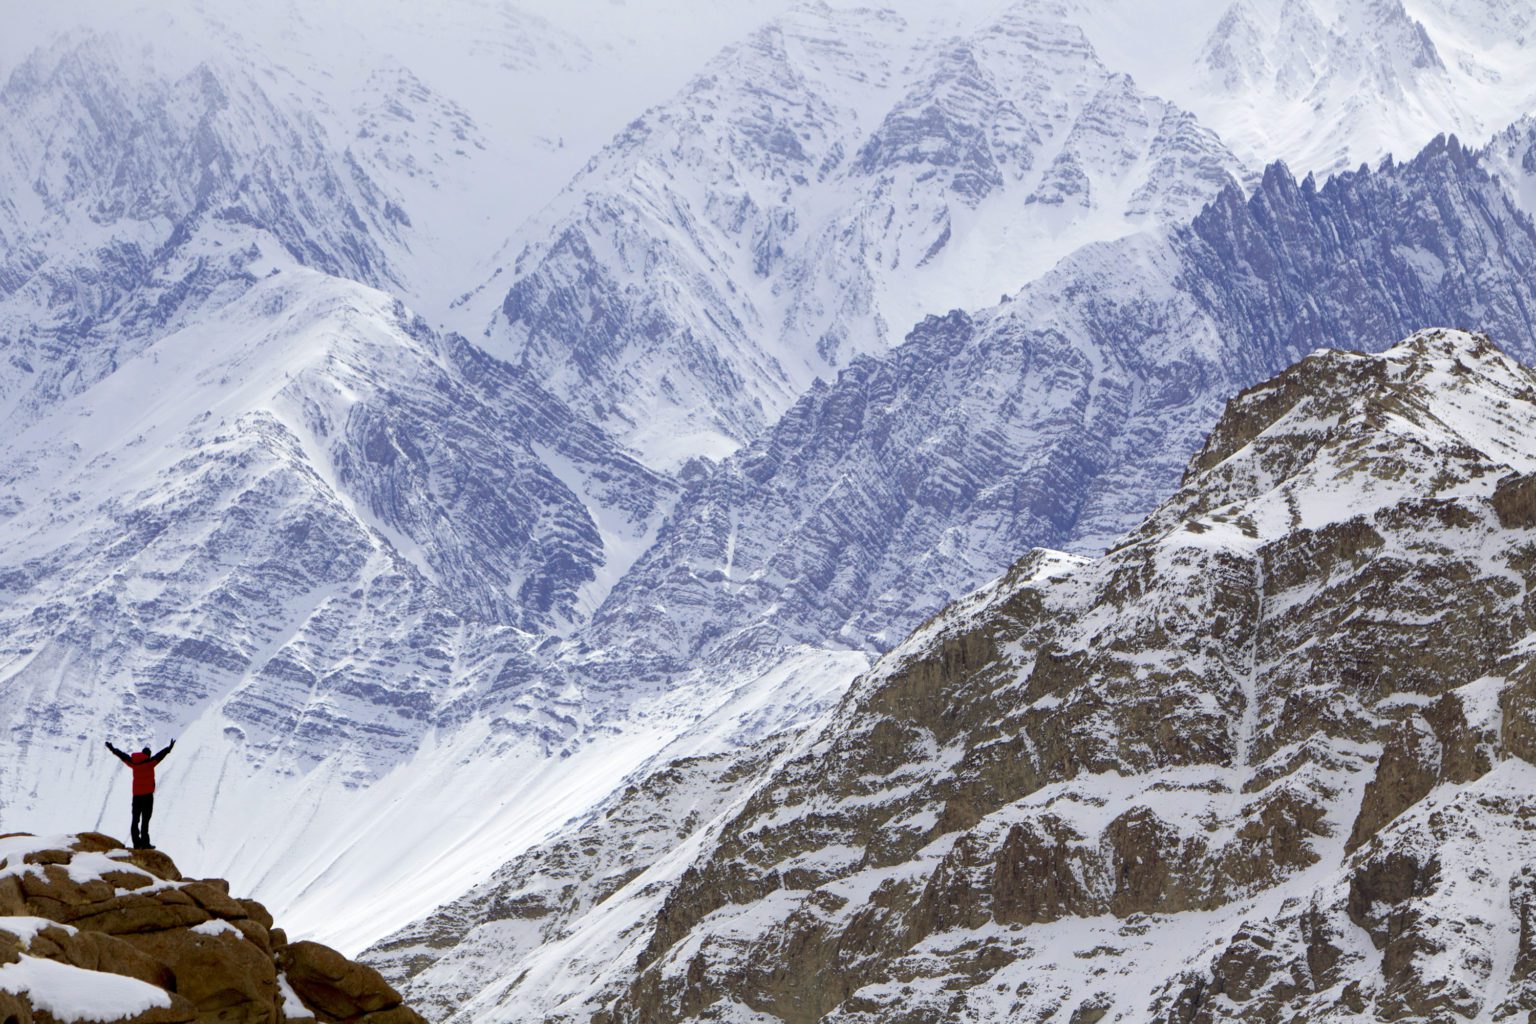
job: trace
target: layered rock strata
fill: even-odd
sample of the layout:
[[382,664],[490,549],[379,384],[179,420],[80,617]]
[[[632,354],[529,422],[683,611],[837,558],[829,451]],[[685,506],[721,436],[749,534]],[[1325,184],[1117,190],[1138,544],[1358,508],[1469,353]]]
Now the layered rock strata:
[[1380,355],[1324,350],[1233,399],[1171,498],[1098,560],[1032,552],[1005,574],[923,624],[855,685],[839,707],[747,784],[723,818],[681,842],[637,888],[619,887],[603,904],[610,918],[643,899],[656,909],[627,935],[586,995],[532,1017],[488,986],[455,1020],[918,1024],[978,1020],[1112,1022],[1525,1020],[1536,1008],[1531,920],[1536,902],[1536,663],[1530,641],[1536,626],[1536,377],[1479,335],[1432,329]]

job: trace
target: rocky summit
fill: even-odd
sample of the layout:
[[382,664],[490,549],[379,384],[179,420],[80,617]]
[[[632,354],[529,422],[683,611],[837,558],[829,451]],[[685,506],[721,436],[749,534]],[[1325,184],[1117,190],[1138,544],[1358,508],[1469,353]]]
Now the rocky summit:
[[7,1024],[69,1024],[80,1020],[116,1024],[426,1024],[377,972],[313,941],[290,942],[260,902],[232,897],[223,879],[185,880],[169,857],[156,850],[128,849],[104,834],[88,833],[65,837],[0,836],[0,1020]]
[[[1233,399],[1171,498],[1095,560],[1038,551],[921,626],[854,685],[842,703],[708,815],[669,853],[648,855],[594,913],[627,929],[595,983],[566,980],[560,1000],[516,997],[505,981],[471,1000],[456,1019],[936,1024],[940,1022],[1527,1021],[1536,1005],[1536,589],[1536,376],[1478,334],[1431,329],[1379,355],[1323,350]],[[405,986],[414,999],[448,991],[419,935]],[[625,817],[668,814],[666,786],[634,789]],[[635,828],[623,827],[608,842],[632,849]]]

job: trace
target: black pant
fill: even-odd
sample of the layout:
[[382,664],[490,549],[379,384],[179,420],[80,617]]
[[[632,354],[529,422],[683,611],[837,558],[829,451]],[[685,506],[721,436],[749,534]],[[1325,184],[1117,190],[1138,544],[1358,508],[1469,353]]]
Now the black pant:
[[135,848],[150,847],[149,824],[153,809],[154,798],[152,794],[137,794],[132,796],[132,812],[131,833],[132,843]]

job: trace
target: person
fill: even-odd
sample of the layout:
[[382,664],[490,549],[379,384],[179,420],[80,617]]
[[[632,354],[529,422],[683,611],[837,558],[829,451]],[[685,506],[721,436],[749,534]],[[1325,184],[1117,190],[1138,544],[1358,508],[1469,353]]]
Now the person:
[[133,772],[131,834],[132,844],[135,849],[153,849],[149,834],[149,824],[153,809],[155,782],[155,768],[176,745],[173,739],[163,750],[152,755],[148,746],[130,755],[114,747],[109,741],[105,743],[106,747],[126,765],[130,767]]

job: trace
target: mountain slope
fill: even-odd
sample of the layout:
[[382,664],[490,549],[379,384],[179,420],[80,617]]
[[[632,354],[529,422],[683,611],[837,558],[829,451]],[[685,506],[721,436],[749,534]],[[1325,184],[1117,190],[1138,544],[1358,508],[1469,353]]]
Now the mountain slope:
[[[163,838],[204,870],[229,875],[281,906],[329,875],[309,902],[323,924],[329,898],[363,921],[379,919],[358,894],[415,869],[406,853],[464,844],[481,828],[539,829],[540,814],[565,818],[558,799],[485,804],[485,792],[518,793],[494,771],[457,793],[471,807],[454,831],[423,816],[422,807],[447,807],[441,781],[472,758],[508,768],[528,787],[588,763],[546,764],[595,711],[559,676],[540,673],[530,648],[596,603],[656,525],[674,491],[530,381],[458,339],[433,334],[384,294],[263,255],[259,266],[282,265],[206,321],[162,338],[82,394],[55,404],[39,422],[1,442],[5,500],[0,507],[0,680],[4,727],[18,753],[0,766],[0,811],[7,821],[55,824],[106,816],[117,775],[99,740],[192,734],[167,776],[173,802]],[[448,895],[430,888],[393,900],[403,922]],[[462,869],[471,877],[505,857],[501,840]],[[628,756],[617,741],[605,756],[621,776]]]
[[346,153],[338,153],[313,118],[278,107],[254,76],[230,66],[200,62],[181,75],[165,74],[154,58],[115,38],[83,34],[62,39],[16,68],[0,91],[0,179],[10,184],[0,210],[0,238],[6,245],[0,280],[0,414],[10,430],[26,426],[45,406],[89,387],[203,307],[237,295],[269,267],[254,267],[251,246],[264,240],[303,265],[380,287],[394,281],[384,249],[397,243],[405,216]]
[[1017,283],[1086,239],[1118,235],[1138,224],[1187,215],[1242,172],[1236,160],[1194,120],[1106,67],[1060,5],[1025,1],[974,33],[923,52],[932,40],[892,14],[809,5],[775,21],[720,56],[674,100],[645,114],[593,160],[532,227],[486,344],[548,380],[557,394],[634,446],[651,465],[676,466],[697,453],[718,457],[754,435],[813,380],[861,353],[884,351],[891,333],[959,284],[968,305]]
[[1039,545],[1094,552],[1137,521],[1170,486],[1229,396],[1333,337],[1351,337],[1371,347],[1435,322],[1480,323],[1522,358],[1536,358],[1535,229],[1476,154],[1442,138],[1411,161],[1333,178],[1321,188],[1274,165],[1251,198],[1229,189],[1186,228],[1085,249],[993,310],[928,319],[889,357],[858,361],[830,384],[813,388],[763,437],[689,487],[653,545],[579,635],[593,649],[613,649],[624,636],[630,656],[660,666],[727,657],[748,660],[781,644],[828,642],[881,650],[936,608],[1005,568],[1016,551]]
[[[1379,356],[1324,351],[1233,400],[1175,495],[1103,558],[1071,565],[1034,556],[925,624],[864,677],[801,750],[758,786],[677,881],[652,922],[630,982],[595,1020],[955,1021],[1076,1015],[1079,1019],[1168,1021],[1501,1018],[1533,1008],[1522,925],[1532,894],[1522,866],[1533,853],[1526,794],[1532,781],[1529,566],[1536,377],[1477,336],[1430,330]],[[475,1019],[519,1019],[513,1005]]]

